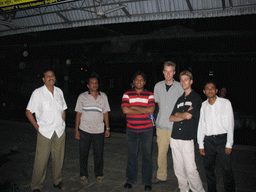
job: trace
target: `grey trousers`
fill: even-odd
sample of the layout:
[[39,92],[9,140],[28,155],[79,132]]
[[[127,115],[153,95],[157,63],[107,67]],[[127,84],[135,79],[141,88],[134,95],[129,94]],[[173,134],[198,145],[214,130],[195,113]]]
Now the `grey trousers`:
[[51,139],[49,139],[45,137],[38,132],[37,137],[37,141],[35,159],[34,167],[31,184],[31,188],[32,190],[37,189],[42,189],[44,180],[46,176],[47,166],[50,155],[51,153],[52,160],[53,180],[55,185],[59,184],[59,181],[60,183],[62,179],[61,177],[61,173],[63,165],[64,156],[65,144],[65,131],[63,134],[59,139],[56,134],[55,131]]

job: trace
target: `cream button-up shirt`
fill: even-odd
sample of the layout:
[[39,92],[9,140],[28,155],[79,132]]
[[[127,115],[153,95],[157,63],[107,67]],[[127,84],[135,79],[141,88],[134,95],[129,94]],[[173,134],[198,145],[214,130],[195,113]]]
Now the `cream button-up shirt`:
[[45,137],[50,139],[55,131],[58,137],[60,138],[64,132],[65,130],[65,121],[62,119],[63,111],[67,109],[67,106],[65,101],[64,98],[63,92],[59,88],[54,86],[54,94],[53,94],[49,91],[45,85],[33,91],[27,107],[27,108],[31,113],[35,113],[37,124],[38,122],[39,128],[39,132]]

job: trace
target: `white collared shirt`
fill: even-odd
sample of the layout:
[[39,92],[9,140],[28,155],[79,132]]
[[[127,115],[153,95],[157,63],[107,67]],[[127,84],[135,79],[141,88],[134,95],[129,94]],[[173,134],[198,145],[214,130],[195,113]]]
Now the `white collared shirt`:
[[226,147],[228,148],[232,148],[233,143],[234,121],[234,116],[232,107],[231,103],[228,99],[222,98],[216,96],[217,98],[214,104],[212,105],[209,104],[208,100],[204,101],[201,108],[200,114],[200,118],[198,128],[198,133],[197,137],[200,150],[204,148],[204,139],[205,135],[208,136],[214,135],[223,134],[227,133],[227,140]]
[[54,94],[53,94],[49,91],[45,85],[33,91],[27,107],[27,108],[31,113],[35,113],[36,119],[39,126],[39,132],[45,137],[50,139],[55,131],[56,133],[59,138],[61,137],[65,130],[65,122],[62,117],[63,113],[63,111],[67,109],[67,107],[66,103],[64,99],[63,92],[59,88],[54,86]]

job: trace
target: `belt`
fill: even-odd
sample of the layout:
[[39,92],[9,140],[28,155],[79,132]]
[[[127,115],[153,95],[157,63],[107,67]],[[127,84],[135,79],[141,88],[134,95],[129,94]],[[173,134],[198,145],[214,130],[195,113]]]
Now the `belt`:
[[227,133],[223,134],[220,134],[207,136],[209,137],[218,138],[222,138],[227,136]]

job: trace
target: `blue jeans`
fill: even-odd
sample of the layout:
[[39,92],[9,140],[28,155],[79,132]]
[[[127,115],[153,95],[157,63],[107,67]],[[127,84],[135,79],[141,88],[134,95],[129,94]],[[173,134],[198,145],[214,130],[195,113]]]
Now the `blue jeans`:
[[138,160],[137,160],[139,145],[140,144],[142,155],[142,184],[145,185],[151,185],[152,183],[152,148],[153,130],[152,130],[145,132],[134,132],[126,130],[128,145],[128,158],[127,167],[126,171],[127,183],[132,184],[136,184],[137,182],[138,168]]
[[93,144],[94,166],[94,173],[96,178],[99,176],[103,176],[103,159],[104,139],[104,133],[96,134],[91,134],[83,131],[79,129],[80,137],[79,144],[80,142],[80,176],[84,176],[89,177],[88,172],[88,160],[91,143]]

